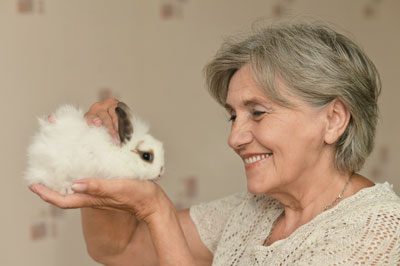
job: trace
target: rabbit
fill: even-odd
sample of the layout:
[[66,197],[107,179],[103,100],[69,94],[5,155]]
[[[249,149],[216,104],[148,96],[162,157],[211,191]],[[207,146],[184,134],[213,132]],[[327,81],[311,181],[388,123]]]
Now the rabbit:
[[25,176],[28,185],[40,183],[64,195],[73,193],[71,186],[76,180],[87,177],[112,178],[132,178],[142,180],[152,180],[160,178],[164,171],[164,153],[163,144],[148,133],[149,127],[144,121],[132,116],[127,105],[120,101],[115,110],[118,117],[118,131],[121,145],[116,145],[105,127],[99,127],[89,126],[84,118],[84,113],[80,110],[71,105],[65,105],[58,108],[54,114],[55,122],[51,122],[47,119],[39,119],[39,132],[35,134],[27,151],[28,159],[28,164]]

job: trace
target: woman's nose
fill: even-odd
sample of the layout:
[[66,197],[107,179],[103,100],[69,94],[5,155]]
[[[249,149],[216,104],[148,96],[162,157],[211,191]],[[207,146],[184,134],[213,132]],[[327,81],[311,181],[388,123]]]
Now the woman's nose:
[[230,147],[234,149],[238,149],[242,148],[247,144],[248,144],[252,141],[253,137],[253,136],[249,127],[248,123],[240,123],[237,119],[233,124],[231,130],[228,140],[228,143]]

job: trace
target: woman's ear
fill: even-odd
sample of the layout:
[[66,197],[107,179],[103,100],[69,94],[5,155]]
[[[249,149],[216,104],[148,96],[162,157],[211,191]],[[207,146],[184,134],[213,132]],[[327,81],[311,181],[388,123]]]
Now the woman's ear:
[[327,144],[332,144],[336,142],[339,138],[345,131],[350,120],[351,115],[350,112],[344,103],[340,99],[336,98],[327,106],[327,126],[325,134],[325,139],[324,139]]

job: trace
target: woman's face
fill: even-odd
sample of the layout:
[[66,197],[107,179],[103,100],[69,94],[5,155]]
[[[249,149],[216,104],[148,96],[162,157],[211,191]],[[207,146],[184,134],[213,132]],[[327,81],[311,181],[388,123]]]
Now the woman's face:
[[302,180],[308,176],[315,176],[326,160],[324,150],[324,132],[326,124],[324,109],[314,108],[288,94],[282,82],[277,81],[278,88],[283,96],[297,106],[293,110],[277,104],[268,99],[252,79],[251,68],[247,65],[238,70],[232,78],[228,90],[226,109],[231,116],[232,126],[228,143],[243,160],[246,173],[248,190],[255,194],[268,194],[279,193],[288,189],[292,189],[301,184]]

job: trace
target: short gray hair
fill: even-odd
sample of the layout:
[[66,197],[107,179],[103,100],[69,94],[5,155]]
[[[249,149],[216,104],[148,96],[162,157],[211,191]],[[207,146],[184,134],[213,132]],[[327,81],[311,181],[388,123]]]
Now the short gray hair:
[[287,23],[271,25],[253,31],[252,35],[238,40],[233,38],[226,40],[211,62],[207,64],[204,70],[208,87],[211,94],[220,104],[225,105],[229,83],[235,72],[243,66],[249,64],[252,69],[255,80],[270,99],[284,106],[291,108],[296,108],[280,94],[276,87],[276,76],[282,78],[289,92],[312,106],[319,107],[325,106],[338,97],[349,110],[351,114],[350,122],[345,131],[335,144],[336,148],[335,165],[340,172],[354,172],[360,170],[373,148],[378,115],[378,107],[377,102],[381,89],[380,77],[374,64],[356,43],[344,35],[335,31],[329,26],[319,23]]

